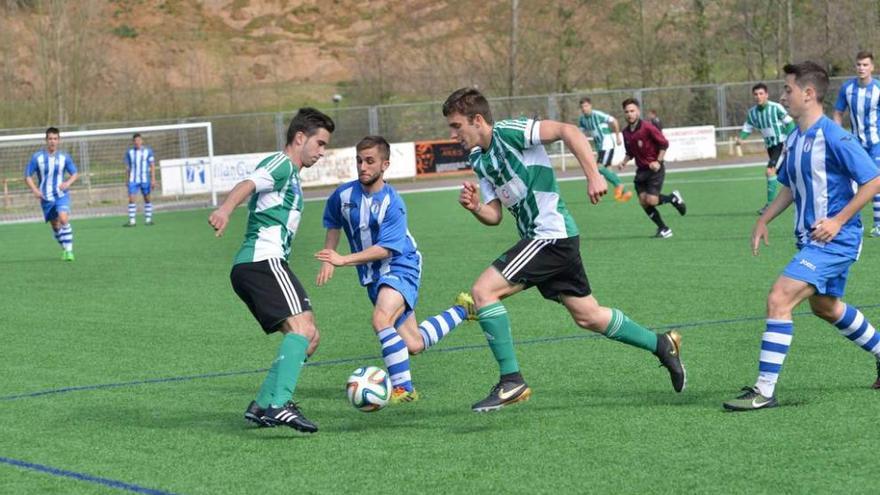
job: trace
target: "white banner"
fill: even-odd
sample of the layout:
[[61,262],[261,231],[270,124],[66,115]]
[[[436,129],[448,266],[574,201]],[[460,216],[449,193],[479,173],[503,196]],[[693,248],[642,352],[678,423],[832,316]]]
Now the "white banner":
[[412,141],[405,143],[392,143],[391,148],[390,165],[383,176],[387,179],[412,178],[416,176],[416,164],[415,145]]
[[669,142],[669,147],[665,155],[665,161],[680,161],[706,159],[713,159],[717,157],[715,126],[694,126],[665,129],[662,131]]
[[300,175],[303,187],[334,185],[353,180],[357,178],[356,165],[356,154],[354,146],[346,148],[326,150],[324,156],[312,166],[308,168],[304,168],[300,170]]
[[[163,196],[176,195],[206,194],[211,192],[211,179],[209,175],[207,156],[197,158],[160,160],[160,173]],[[304,187],[337,185],[357,178],[356,170],[355,147],[327,150],[324,156],[311,167],[302,169],[300,173]],[[228,192],[239,182],[247,177],[269,153],[236,154],[214,156],[214,183],[217,192]],[[416,169],[414,143],[391,143],[391,164],[385,175],[386,179],[409,178],[416,176]]]
[[[198,158],[163,160],[159,163],[163,196],[174,195],[207,194],[211,192],[211,179],[208,168],[208,157],[196,157]],[[269,154],[266,153],[253,153],[255,154],[224,155],[214,156],[214,180],[216,189],[219,193],[231,190],[240,181],[247,177],[256,167],[259,162]]]
[[[663,129],[662,132],[669,142],[669,146],[664,158],[668,162],[704,159],[713,159],[717,157],[715,126],[695,126]],[[612,163],[619,166],[626,154],[625,147],[617,144],[615,138],[615,149]]]

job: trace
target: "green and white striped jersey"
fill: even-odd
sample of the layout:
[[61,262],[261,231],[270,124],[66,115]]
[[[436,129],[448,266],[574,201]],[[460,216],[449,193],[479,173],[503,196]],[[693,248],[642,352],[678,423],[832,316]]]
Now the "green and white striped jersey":
[[764,139],[765,147],[769,148],[783,142],[786,136],[785,129],[794,121],[787,113],[783,106],[776,102],[768,101],[763,107],[758,105],[751,107],[748,111],[747,117],[741,132],[741,137],[746,137],[756,129],[760,131]]
[[611,129],[609,125],[615,118],[603,112],[593,109],[589,116],[582,114],[579,120],[579,127],[585,132],[589,133],[593,140],[593,144],[596,151],[602,151],[609,150],[614,148],[614,141]]
[[284,153],[278,152],[264,159],[247,179],[255,183],[256,188],[248,204],[249,210],[244,242],[235,257],[234,264],[263,261],[272,258],[288,259],[291,249],[291,244],[299,224],[303,207],[302,188],[298,170]]
[[532,119],[521,118],[499,121],[493,126],[491,143],[486,151],[476,146],[470,153],[469,160],[472,167],[480,181],[481,198],[484,203],[497,199],[506,207],[515,218],[520,237],[524,239],[547,239],[566,238],[578,235],[577,227],[560,195],[555,175],[548,156],[540,140],[540,122]]

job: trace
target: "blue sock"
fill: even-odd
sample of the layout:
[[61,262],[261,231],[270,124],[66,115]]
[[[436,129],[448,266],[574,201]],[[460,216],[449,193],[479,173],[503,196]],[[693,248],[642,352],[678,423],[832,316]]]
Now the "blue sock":
[[136,213],[136,204],[134,203],[129,203],[128,206],[128,212],[129,222],[130,224],[134,224],[136,220],[135,221]]
[[147,203],[145,203],[144,208],[145,221],[147,222],[151,222],[152,220],[153,206],[151,202]]
[[456,305],[443,312],[438,315],[428,318],[419,325],[419,331],[423,339],[425,351],[438,342],[463,322],[467,315],[466,308]]
[[759,376],[755,386],[764,397],[773,397],[778,377],[792,340],[793,332],[793,323],[789,320],[782,320],[766,319],[766,329],[762,337],[759,367]]
[[380,341],[383,359],[387,370],[390,376],[393,387],[402,387],[408,391],[412,391],[413,389],[411,378],[409,356],[409,352],[404,342],[393,326],[380,331],[377,335]]
[[880,336],[875,329],[859,310],[847,304],[844,312],[840,319],[834,324],[843,336],[880,359]]

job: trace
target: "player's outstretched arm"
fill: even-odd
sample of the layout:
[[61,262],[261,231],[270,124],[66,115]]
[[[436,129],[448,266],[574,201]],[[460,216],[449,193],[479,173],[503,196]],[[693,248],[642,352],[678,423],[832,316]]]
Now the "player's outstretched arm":
[[616,143],[618,146],[623,145],[622,137],[619,122],[613,117],[609,117],[609,122],[612,128],[613,134],[615,137]]
[[334,266],[354,266],[372,262],[387,258],[391,256],[391,251],[379,245],[374,245],[362,251],[345,255],[341,255],[333,249],[324,249],[315,254],[315,258],[324,263],[328,263]]
[[763,240],[764,245],[769,245],[769,232],[767,225],[787,208],[793,201],[793,197],[790,189],[784,185],[780,185],[780,189],[776,198],[768,206],[764,212],[758,219],[753,229],[751,240],[751,246],[753,255],[757,256],[759,251],[760,244]]
[[256,189],[256,185],[251,179],[245,179],[237,184],[227,196],[223,203],[209,216],[208,223],[214,228],[216,237],[222,236],[228,224],[230,216],[236,207],[252,195]]
[[834,217],[817,220],[812,226],[812,231],[811,236],[813,240],[824,242],[830,242],[838,234],[841,227],[863,208],[873,198],[880,193],[880,175],[872,180],[860,186],[856,194],[844,208]]
[[590,145],[585,136],[573,125],[551,120],[541,120],[540,125],[540,141],[546,144],[562,140],[578,161],[588,182],[588,194],[592,204],[597,204],[603,195],[607,193],[607,185],[603,177],[599,174],[597,164]]
[[[316,279],[316,285],[321,286],[328,282],[332,277],[336,268],[331,262],[322,262],[319,272]],[[324,251],[329,250],[335,251],[338,245],[341,235],[341,229],[336,229],[328,228],[325,236]]]
[[469,211],[482,223],[486,225],[493,226],[500,224],[502,217],[502,213],[500,201],[496,199],[491,200],[487,203],[483,203],[480,197],[479,186],[471,182],[464,182],[460,191],[459,202],[462,207]]

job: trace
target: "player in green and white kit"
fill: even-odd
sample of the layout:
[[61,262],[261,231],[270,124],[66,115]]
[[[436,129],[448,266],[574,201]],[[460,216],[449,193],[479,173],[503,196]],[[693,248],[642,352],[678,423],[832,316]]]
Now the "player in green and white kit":
[[303,287],[287,265],[293,239],[300,221],[303,202],[299,169],[310,167],[322,157],[336,125],[329,117],[315,109],[303,108],[293,117],[287,132],[287,143],[284,150],[265,158],[249,177],[236,185],[221,206],[210,215],[209,220],[218,237],[222,235],[235,208],[250,196],[247,225],[244,242],[236,255],[230,278],[234,289],[266,333],[281,332],[283,336],[278,352],[258,393],[245,412],[245,418],[261,426],[285,425],[306,433],[317,432],[317,426],[305,418],[292,398],[303,362],[317,349],[319,337],[309,299]]
[[761,131],[769,158],[766,169],[767,185],[767,200],[764,206],[757,213],[762,214],[769,204],[775,199],[778,189],[778,183],[776,179],[776,170],[781,160],[786,137],[795,127],[794,121],[787,113],[783,106],[778,103],[770,101],[767,86],[763,83],[759,83],[752,87],[752,94],[756,104],[748,110],[747,117],[740,134],[736,139],[738,145],[755,130]]
[[599,173],[614,187],[614,197],[617,202],[628,202],[632,196],[632,192],[627,191],[618,175],[611,170],[614,152],[615,144],[619,145],[623,144],[618,123],[616,119],[608,114],[592,108],[590,97],[585,97],[580,100],[582,114],[579,119],[578,125],[581,130],[592,137],[594,147],[596,148]]
[[600,333],[608,337],[655,353],[670,373],[674,389],[679,392],[685,387],[685,371],[680,360],[680,336],[676,331],[658,335],[629,319],[619,310],[600,306],[592,295],[580,255],[578,229],[559,193],[555,173],[543,144],[562,140],[576,157],[587,178],[588,196],[595,205],[608,190],[605,181],[599,173],[588,140],[574,125],[549,120],[541,121],[523,118],[494,122],[487,99],[475,89],[464,87],[451,94],[442,107],[452,136],[471,151],[469,159],[480,183],[464,182],[458,202],[484,225],[496,226],[502,221],[502,206],[507,208],[515,219],[520,241],[500,256],[477,279],[472,289],[479,322],[500,369],[501,378],[487,397],[471,407],[476,412],[492,411],[529,398],[531,390],[522,377],[514,352],[510,321],[501,300],[536,285],[544,298],[562,303],[580,327]]

